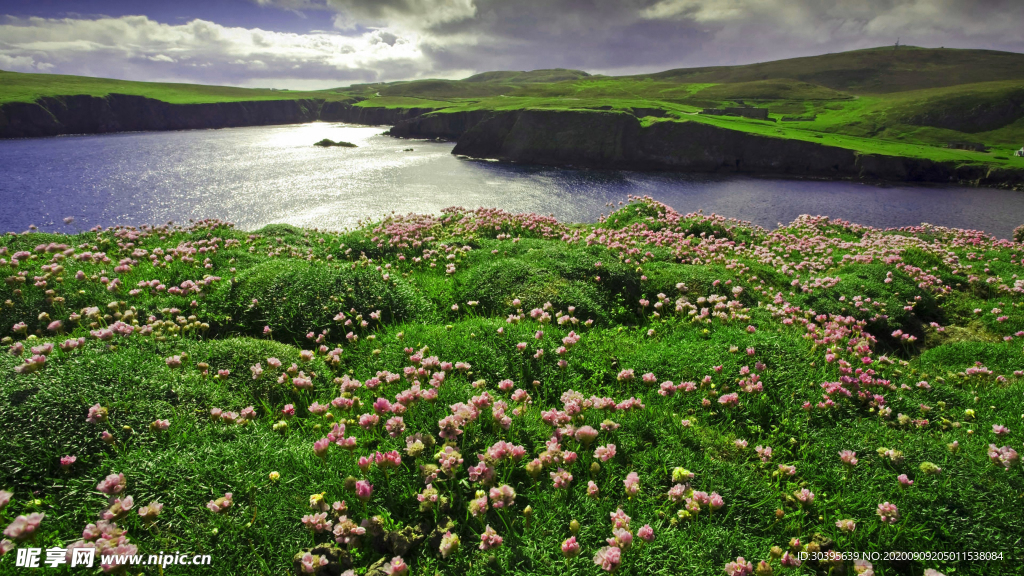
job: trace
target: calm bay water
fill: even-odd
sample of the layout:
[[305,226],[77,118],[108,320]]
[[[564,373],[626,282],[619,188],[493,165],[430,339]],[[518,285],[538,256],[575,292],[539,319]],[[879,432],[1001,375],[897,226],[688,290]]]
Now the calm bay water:
[[[879,227],[931,224],[984,230],[1005,239],[1024,219],[1024,194],[1018,192],[941,186],[879,186],[851,183],[611,171],[581,171],[464,160],[451,156],[452,144],[394,139],[380,134],[384,128],[315,123],[299,125],[174,132],[157,132],[0,141],[0,232],[23,231],[32,223],[44,230],[67,230],[119,224],[134,225],[205,218],[228,220],[247,230],[278,222],[327,229],[340,229],[393,212],[435,213],[448,206],[501,208],[509,211],[551,214],[564,221],[593,221],[608,210],[605,203],[623,201],[630,194],[651,196],[685,213],[702,209],[772,227],[805,213],[827,215]],[[323,138],[353,142],[358,148],[317,148],[311,144]],[[76,223],[68,229],[61,220],[74,215]]]

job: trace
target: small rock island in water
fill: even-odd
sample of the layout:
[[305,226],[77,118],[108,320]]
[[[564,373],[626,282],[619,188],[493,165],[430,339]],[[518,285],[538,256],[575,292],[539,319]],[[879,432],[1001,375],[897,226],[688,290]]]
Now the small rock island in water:
[[336,142],[326,138],[320,141],[319,141],[314,144],[315,146],[324,147],[349,147],[353,148],[358,146],[349,142],[339,141]]

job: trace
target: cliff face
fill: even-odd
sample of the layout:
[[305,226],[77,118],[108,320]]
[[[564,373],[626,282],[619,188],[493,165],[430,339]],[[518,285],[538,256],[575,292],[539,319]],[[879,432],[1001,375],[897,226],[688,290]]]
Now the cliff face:
[[834,178],[853,178],[919,182],[958,182],[968,184],[1011,186],[1024,185],[1024,170],[961,166],[924,159],[866,154],[814,142],[777,138],[730,130],[696,122],[659,122],[643,127],[636,115],[617,111],[514,110],[510,111],[427,114],[395,125],[390,133],[409,137],[457,139],[453,154],[518,162],[552,165],[618,169],[661,170]]
[[872,155],[818,143],[756,135],[694,122],[657,122],[645,127],[637,117],[651,115],[649,110],[620,111],[604,110],[580,111],[534,110],[439,112],[431,108],[358,107],[345,102],[314,100],[257,101],[201,104],[172,104],[143,97],[113,94],[104,97],[74,96],[41,99],[35,103],[11,103],[0,105],[0,138],[29,137],[132,131],[198,129],[300,123],[318,120],[373,125],[392,125],[390,134],[397,137],[457,140],[452,154],[538,164],[618,169],[663,170],[931,182],[955,182],[995,186],[1024,186],[1024,170],[955,165],[914,158]]
[[332,122],[342,122],[369,125],[391,125],[411,119],[436,110],[432,108],[400,108],[366,107],[353,106],[345,102],[329,101],[323,102],[315,119]]
[[393,136],[403,138],[420,138],[449,140],[453,141],[458,139],[471,128],[489,117],[493,113],[485,110],[475,110],[465,112],[416,115],[410,119],[396,122],[388,133]]
[[185,104],[173,104],[138,96],[112,94],[105,97],[75,96],[41,99],[34,103],[8,103],[0,106],[0,138],[52,136],[66,134],[84,134],[132,131],[197,129],[301,123],[319,120],[388,125],[431,111],[427,108],[411,109],[364,108],[341,102],[326,102],[322,100],[294,100]]

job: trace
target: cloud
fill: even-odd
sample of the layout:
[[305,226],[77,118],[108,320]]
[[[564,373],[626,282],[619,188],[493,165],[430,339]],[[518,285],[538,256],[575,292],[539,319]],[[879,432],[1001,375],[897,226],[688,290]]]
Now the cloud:
[[177,25],[159,23],[144,16],[124,16],[117,18],[78,19],[6,18],[0,25],[0,65],[9,70],[33,72],[47,69],[59,72],[141,80],[181,80],[223,84],[292,87],[291,80],[301,80],[306,87],[331,87],[358,81],[372,81],[414,77],[434,71],[423,53],[415,36],[372,30],[353,35],[328,32],[301,34],[223,26],[210,21],[196,20]]
[[1024,37],[1018,29],[1024,18],[1024,3],[1019,0],[735,0],[457,0],[257,0],[264,5],[280,5],[299,10],[330,10],[336,12],[335,25],[341,29],[380,26],[399,33],[414,33],[420,40],[421,48],[437,69],[461,68],[483,70],[558,67],[582,68],[592,72],[627,73],[676,67],[738,64],[891,44],[899,37],[904,44],[1024,51]]
[[[255,86],[322,88],[358,82],[434,77],[451,78],[488,70],[564,67],[609,74],[648,72],[680,67],[739,64],[891,44],[899,38],[903,44],[997,49],[1024,52],[1024,36],[1018,30],[1024,16],[1022,0],[645,0],[252,0],[252,20],[262,26],[230,27],[200,19],[170,25],[142,16],[83,18],[0,18],[0,68],[71,73],[145,80],[168,80]],[[275,8],[304,14],[311,25],[328,29],[299,34],[271,31]]]
[[894,43],[898,38],[903,44],[1024,51],[1024,40],[1019,23],[1024,20],[1024,4],[1018,0],[860,0],[837,2],[810,0],[661,0],[641,11],[642,17],[655,21],[671,20],[698,23],[713,31],[714,39],[711,44],[730,60],[742,61],[746,57],[762,61],[776,58],[846,50]]

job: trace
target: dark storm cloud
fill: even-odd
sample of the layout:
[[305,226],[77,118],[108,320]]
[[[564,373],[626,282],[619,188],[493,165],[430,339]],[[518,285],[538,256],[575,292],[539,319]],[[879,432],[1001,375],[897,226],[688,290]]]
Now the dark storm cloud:
[[[0,21],[0,68],[153,79],[300,87],[323,87],[361,81],[432,77],[459,77],[483,70],[564,67],[619,74],[689,66],[736,64],[890,44],[898,39],[905,44],[1024,51],[1024,36],[1019,29],[1024,19],[1024,1],[1010,0],[594,0],[252,0],[252,25],[225,26],[213,21],[195,20],[169,25],[140,15],[103,18],[10,18]],[[272,14],[281,10],[304,15],[314,31],[302,33],[274,31]]]

